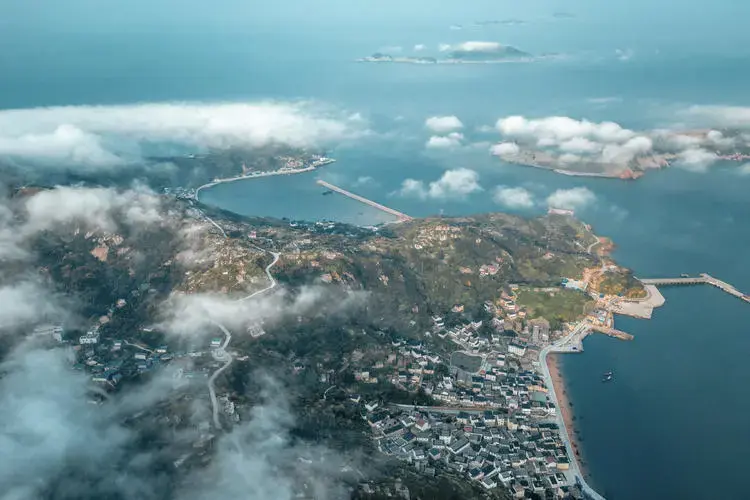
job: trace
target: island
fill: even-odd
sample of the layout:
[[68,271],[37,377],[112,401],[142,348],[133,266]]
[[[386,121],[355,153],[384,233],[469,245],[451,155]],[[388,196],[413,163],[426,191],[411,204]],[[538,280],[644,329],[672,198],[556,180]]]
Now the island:
[[440,53],[436,56],[397,56],[379,52],[356,60],[359,62],[382,63],[431,64],[480,64],[533,62],[538,60],[558,58],[559,54],[547,54],[535,56],[509,45],[504,45],[494,42],[469,41],[452,46],[447,44],[440,47]]
[[[164,465],[164,476],[177,482],[200,476],[256,417],[265,400],[283,400],[289,446],[294,446],[294,470],[315,471],[315,462],[301,451],[326,447],[345,457],[354,473],[342,482],[354,498],[376,498],[394,490],[426,498],[503,498],[543,493],[548,498],[602,498],[587,483],[586,461],[576,441],[577,428],[555,357],[556,353],[581,353],[585,336],[598,333],[629,342],[634,337],[614,327],[616,313],[645,318],[665,302],[657,287],[707,283],[745,300],[749,299],[729,284],[707,275],[641,279],[612,259],[613,242],[567,211],[554,209],[542,217],[525,218],[498,212],[461,217],[411,217],[400,212],[399,222],[364,228],[332,221],[246,217],[226,212],[174,191],[148,192],[142,187],[46,186],[16,188],[7,204],[5,223],[26,239],[23,265],[8,261],[0,264],[9,281],[35,276],[55,294],[75,297],[75,321],[53,309],[42,309],[32,328],[4,327],[0,353],[7,353],[30,340],[51,350],[64,349],[71,369],[84,381],[92,412],[104,411],[160,381],[169,389],[145,399],[150,403],[122,419],[124,428]],[[85,203],[105,195],[112,201],[96,218],[87,218],[79,212],[63,215],[50,226],[27,225],[28,208],[68,194]],[[274,154],[264,158],[235,157],[230,167],[298,169],[300,158]],[[326,183],[320,191],[370,202],[354,193]],[[196,167],[223,157],[209,155],[184,161]],[[353,470],[362,460],[375,469],[370,478]],[[258,370],[271,374],[278,385],[270,392]],[[304,492],[304,480],[289,487]]]
[[587,138],[575,138],[559,144],[539,145],[545,141],[521,137],[497,144],[491,148],[491,154],[507,163],[544,169],[562,175],[632,180],[639,178],[649,171],[679,164],[689,169],[703,169],[713,163],[721,161],[734,162],[744,162],[750,160],[750,144],[746,143],[741,130],[727,129],[718,130],[705,129],[677,131],[646,131],[633,134],[621,142],[607,143],[598,143]]

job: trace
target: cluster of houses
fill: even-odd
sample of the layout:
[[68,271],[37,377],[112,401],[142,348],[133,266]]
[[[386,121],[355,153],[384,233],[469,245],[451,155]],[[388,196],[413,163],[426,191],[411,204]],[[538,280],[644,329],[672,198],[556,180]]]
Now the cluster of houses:
[[[579,497],[580,493],[570,470],[570,461],[557,427],[557,410],[538,368],[538,352],[562,332],[550,332],[550,324],[543,320],[526,321],[521,328],[513,321],[514,335],[505,335],[507,320],[500,316],[519,311],[514,295],[505,294],[495,303],[487,303],[486,308],[493,316],[490,330],[482,329],[482,321],[469,322],[447,329],[442,317],[434,315],[432,334],[452,341],[463,349],[452,354],[451,363],[445,363],[427,347],[415,341],[393,343],[399,352],[388,357],[388,363],[375,365],[394,373],[391,382],[401,388],[412,391],[420,388],[434,400],[433,406],[418,407],[363,401],[363,414],[381,451],[414,465],[421,474],[434,475],[449,471],[462,475],[488,489],[505,486],[517,499],[536,494],[551,498]],[[358,381],[366,383],[376,379],[371,370],[357,374]],[[435,368],[450,364],[449,370]]]
[[[44,324],[36,327],[32,333],[38,337],[49,338],[60,344],[67,345],[75,354],[74,369],[85,371],[90,375],[92,382],[114,387],[125,377],[130,377],[156,369],[176,359],[200,358],[209,351],[172,351],[165,345],[152,348],[123,340],[102,338],[100,334],[100,325],[95,325],[82,335],[75,337],[67,336],[64,327],[58,324]],[[195,378],[196,376],[207,377],[212,369],[209,363],[196,371],[185,368],[178,369],[176,378],[183,379]],[[215,338],[210,341],[209,348],[215,351],[221,348],[222,339]],[[251,325],[250,335],[262,335],[262,325]]]
[[433,411],[425,409],[390,409],[371,404],[366,407],[365,419],[372,428],[373,435],[381,452],[412,464],[421,474],[436,475],[446,472],[462,475],[488,489],[504,486],[517,498],[524,498],[531,492],[550,498],[578,497],[575,480],[569,476],[570,461],[555,424],[549,421],[535,419],[507,408],[481,411]]

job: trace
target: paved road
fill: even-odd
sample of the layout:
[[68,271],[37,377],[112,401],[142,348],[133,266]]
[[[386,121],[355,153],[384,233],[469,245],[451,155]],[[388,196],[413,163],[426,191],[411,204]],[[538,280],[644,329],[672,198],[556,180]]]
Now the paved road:
[[225,335],[225,339],[220,351],[223,358],[226,358],[226,362],[211,375],[208,380],[208,386],[212,407],[213,419],[215,428],[220,429],[222,428],[219,418],[219,409],[215,389],[215,379],[233,363],[233,357],[226,350],[232,338],[231,332],[223,325],[221,323],[211,320],[213,323],[221,329]]
[[587,252],[587,253],[591,254],[594,246],[598,245],[600,242],[597,237],[597,240],[589,245],[586,250]]
[[570,466],[570,473],[580,480],[581,485],[584,495],[588,498],[596,500],[603,500],[605,499],[590,486],[586,482],[581,472],[577,457],[574,453],[560,407],[546,360],[548,354],[555,352],[572,352],[568,344],[578,335],[581,335],[589,325],[585,322],[580,322],[572,332],[562,339],[555,343],[547,347],[540,352],[539,361],[549,392],[558,408],[556,420],[560,429],[561,437],[566,447],[571,461]]
[[[215,381],[232,363],[234,359],[227,349],[231,341],[232,337],[231,332],[223,325],[216,321],[212,320],[210,321],[220,328],[225,335],[224,341],[220,349],[216,349],[218,354],[217,359],[226,359],[225,363],[212,374],[208,380],[208,388],[212,406],[212,410],[214,425],[217,430],[222,428],[219,418],[219,408],[215,390]],[[271,254],[274,258],[272,262],[265,268],[265,272],[270,282],[268,286],[245,297],[238,299],[238,301],[245,301],[269,291],[277,286],[277,282],[273,277],[271,273],[271,269],[279,260],[280,254],[276,252],[272,252],[253,245],[257,249]]]

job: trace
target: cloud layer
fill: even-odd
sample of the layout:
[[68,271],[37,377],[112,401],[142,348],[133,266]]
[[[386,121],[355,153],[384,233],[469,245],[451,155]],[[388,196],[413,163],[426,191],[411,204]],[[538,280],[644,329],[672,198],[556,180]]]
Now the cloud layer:
[[[594,164],[606,167],[611,173],[629,168],[652,168],[671,163],[695,170],[705,170],[707,166],[719,159],[718,150],[729,153],[742,144],[750,144],[750,134],[735,133],[728,135],[717,130],[678,131],[660,130],[637,132],[610,121],[595,122],[562,116],[554,116],[536,119],[530,119],[523,116],[510,116],[499,119],[495,126],[504,141],[490,147],[490,153],[509,161],[518,160],[519,156],[528,153],[542,153],[536,158],[540,162],[551,165]],[[693,108],[690,113],[696,114],[703,113],[723,118],[724,122],[743,123],[745,116],[744,108]]]
[[344,118],[309,104],[288,104],[272,102],[256,103],[225,103],[221,104],[177,103],[145,104],[114,106],[71,106],[0,111],[0,157],[51,165],[59,164],[98,167],[111,167],[140,159],[143,150],[154,144],[169,145],[196,149],[209,148],[246,147],[251,148],[277,143],[301,147],[308,147],[352,137],[362,127],[357,121]]
[[62,350],[23,349],[12,354],[11,360],[2,364],[3,377],[0,381],[0,447],[3,451],[0,461],[0,482],[4,499],[44,498],[50,490],[55,492],[55,498],[102,498],[114,495],[124,499],[152,499],[165,497],[166,485],[154,471],[156,452],[143,450],[140,454],[132,455],[138,434],[122,424],[123,418],[147,409],[167,394],[161,378],[137,390],[137,394],[100,406],[92,405],[88,378],[83,373],[74,371]]
[[249,421],[241,425],[219,441],[216,454],[208,468],[201,474],[188,479],[178,495],[179,500],[200,500],[205,498],[263,500],[268,499],[289,500],[299,498],[299,492],[305,492],[305,497],[313,498],[338,499],[349,498],[349,492],[343,481],[351,474],[346,467],[348,460],[321,446],[307,446],[294,440],[291,435],[294,420],[284,394],[284,388],[264,376],[263,381],[265,387],[261,396],[261,402],[251,410]]
[[40,191],[25,200],[26,223],[23,230],[30,233],[53,229],[71,223],[79,224],[90,230],[109,232],[115,231],[118,225],[115,219],[131,226],[143,227],[158,223],[163,219],[162,199],[147,188],[141,188],[119,191],[112,188],[96,188],[59,186],[53,189]]

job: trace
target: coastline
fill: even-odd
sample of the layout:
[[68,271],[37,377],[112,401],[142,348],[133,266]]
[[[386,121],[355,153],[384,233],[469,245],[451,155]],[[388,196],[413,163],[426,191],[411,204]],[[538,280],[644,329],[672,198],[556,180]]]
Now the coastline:
[[587,483],[587,471],[583,466],[583,460],[576,453],[579,449],[573,433],[573,428],[572,412],[569,407],[569,401],[566,394],[563,379],[556,360],[553,365],[554,369],[554,376],[549,362],[549,355],[559,356],[564,353],[582,352],[582,349],[570,345],[571,340],[582,333],[581,327],[576,327],[567,335],[553,344],[546,347],[539,353],[539,363],[549,394],[558,410],[555,418],[559,428],[558,432],[566,447],[570,461],[569,473],[573,476],[574,481],[578,483],[585,497],[597,500],[605,500],[602,496]]
[[243,175],[229,178],[219,179],[215,179],[208,183],[202,185],[196,188],[193,198],[197,201],[199,201],[199,194],[201,190],[215,186],[220,184],[233,182],[241,180],[280,175],[289,175],[303,173],[313,171],[322,166],[335,162],[337,160],[330,159],[323,163],[298,169],[279,170],[266,172],[261,172],[248,175]]
[[570,398],[568,398],[564,377],[562,373],[560,356],[563,354],[553,352],[548,355],[546,360],[557,397],[558,409],[562,417],[566,427],[571,446],[575,455],[575,458],[578,463],[578,468],[583,478],[591,479],[591,475],[583,456],[583,452],[579,444],[576,432],[574,416]]

